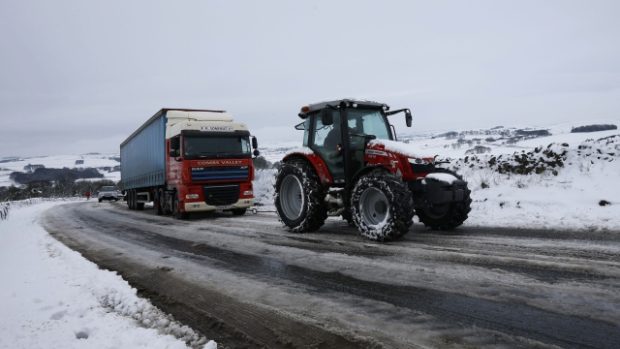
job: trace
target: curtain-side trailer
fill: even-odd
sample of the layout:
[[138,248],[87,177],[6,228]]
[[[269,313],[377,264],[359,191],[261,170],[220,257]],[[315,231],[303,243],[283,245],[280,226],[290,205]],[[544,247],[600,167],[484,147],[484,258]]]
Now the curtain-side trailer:
[[190,109],[161,109],[134,132],[120,145],[121,163],[121,187],[125,191],[128,207],[133,210],[142,210],[146,202],[152,202],[157,214],[171,214],[178,218],[185,218],[189,213],[218,210],[228,210],[236,214],[242,214],[253,204],[253,193],[252,182],[254,175],[252,156],[258,154],[256,138],[251,136],[245,124],[234,122],[232,117],[226,111]]

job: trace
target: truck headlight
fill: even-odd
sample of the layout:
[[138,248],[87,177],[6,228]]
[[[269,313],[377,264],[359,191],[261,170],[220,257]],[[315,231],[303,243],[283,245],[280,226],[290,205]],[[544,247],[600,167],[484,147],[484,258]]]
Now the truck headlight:
[[188,199],[199,199],[199,194],[186,194],[185,198]]
[[244,197],[245,196],[249,196],[253,195],[253,191],[251,190],[247,190],[243,192]]

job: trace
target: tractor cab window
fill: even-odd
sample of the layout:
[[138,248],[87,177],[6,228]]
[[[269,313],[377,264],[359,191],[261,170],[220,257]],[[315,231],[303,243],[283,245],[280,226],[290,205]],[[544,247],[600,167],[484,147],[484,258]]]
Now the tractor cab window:
[[348,123],[351,134],[364,135],[373,135],[378,139],[382,139],[391,140],[391,133],[386,119],[382,113],[378,110],[358,109],[349,109],[348,114]]
[[333,117],[333,123],[330,125],[323,125],[320,115],[316,115],[312,118],[314,125],[313,145],[312,147],[321,157],[326,163],[335,180],[339,180],[344,178],[344,170],[343,159],[341,155],[342,143],[340,121],[340,111],[335,111],[332,113]]
[[310,123],[310,119],[306,119],[301,123],[295,126],[295,129],[300,130],[304,130],[303,142],[303,146],[308,147],[309,145],[309,137]]

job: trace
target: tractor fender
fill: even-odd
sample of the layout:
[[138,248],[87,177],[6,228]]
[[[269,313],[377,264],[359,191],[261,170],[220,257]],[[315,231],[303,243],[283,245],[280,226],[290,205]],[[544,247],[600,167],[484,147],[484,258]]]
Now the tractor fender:
[[297,160],[304,161],[310,164],[315,171],[320,180],[323,185],[331,185],[333,182],[333,178],[328,169],[327,166],[321,157],[308,148],[305,148],[301,150],[294,150],[286,154],[283,158],[282,162],[287,162]]

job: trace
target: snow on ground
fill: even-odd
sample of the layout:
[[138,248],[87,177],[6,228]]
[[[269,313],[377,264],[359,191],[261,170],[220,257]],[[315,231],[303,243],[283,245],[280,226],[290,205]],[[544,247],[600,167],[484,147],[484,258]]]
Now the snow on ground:
[[134,289],[116,273],[99,269],[96,265],[54,239],[37,222],[43,211],[63,202],[61,201],[46,201],[27,205],[23,202],[13,203],[7,220],[0,220],[0,277],[2,281],[0,292],[0,348],[174,348],[201,347],[214,349],[218,346],[212,341],[205,344],[206,340],[187,326],[183,326],[151,304],[148,300],[139,297]]

